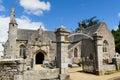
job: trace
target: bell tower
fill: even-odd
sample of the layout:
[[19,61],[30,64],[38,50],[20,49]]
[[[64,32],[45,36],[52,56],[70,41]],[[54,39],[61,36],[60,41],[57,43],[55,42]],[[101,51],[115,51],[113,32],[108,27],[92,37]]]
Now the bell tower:
[[10,18],[9,28],[8,35],[8,42],[7,49],[9,49],[5,51],[7,51],[6,54],[8,56],[12,58],[15,58],[16,49],[16,45],[17,33],[17,29],[18,25],[15,19],[15,9],[13,8],[11,9]]

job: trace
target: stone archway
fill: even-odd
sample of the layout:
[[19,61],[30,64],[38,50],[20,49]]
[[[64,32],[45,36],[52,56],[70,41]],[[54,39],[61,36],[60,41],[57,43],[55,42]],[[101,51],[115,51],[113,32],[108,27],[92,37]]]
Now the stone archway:
[[34,55],[34,70],[38,70],[44,68],[42,66],[43,62],[46,58],[47,56],[45,52],[41,50],[37,51]]
[[44,54],[41,52],[40,52],[36,54],[35,59],[35,64],[43,64],[43,62],[45,58]]

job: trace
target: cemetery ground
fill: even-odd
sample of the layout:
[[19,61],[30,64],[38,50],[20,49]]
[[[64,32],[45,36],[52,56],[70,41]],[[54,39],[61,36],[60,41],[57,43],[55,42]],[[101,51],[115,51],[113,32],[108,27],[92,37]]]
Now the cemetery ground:
[[69,72],[70,74],[71,80],[120,80],[120,72],[116,72],[108,75],[104,75],[100,76],[88,73],[82,72],[82,68],[80,67],[75,67],[73,68],[69,68]]

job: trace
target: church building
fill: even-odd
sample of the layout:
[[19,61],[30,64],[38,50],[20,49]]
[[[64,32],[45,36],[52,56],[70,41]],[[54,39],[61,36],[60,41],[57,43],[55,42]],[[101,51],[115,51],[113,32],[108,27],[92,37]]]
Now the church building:
[[[114,38],[112,34],[108,28],[105,22],[100,22],[100,23],[87,28],[84,28],[80,27],[79,30],[70,32],[68,36],[64,36],[64,39],[68,41],[69,43],[67,50],[68,60],[68,65],[73,66],[82,65],[84,71],[97,72],[98,72],[99,75],[101,71],[106,70],[104,71],[115,69],[115,65],[113,69],[113,65],[114,65],[112,60],[114,57],[115,53],[115,49]],[[41,65],[45,64],[46,61],[53,62],[51,63],[58,64],[62,62],[58,62],[56,63],[56,55],[60,54],[56,52],[58,52],[57,49],[58,48],[56,44],[59,43],[56,38],[63,40],[56,35],[56,32],[51,31],[47,30],[46,31],[41,28],[41,25],[39,29],[35,30],[26,29],[22,29],[18,28],[19,24],[17,24],[17,22],[15,18],[15,11],[13,7],[10,14],[10,19],[8,35],[8,39],[4,46],[4,57],[11,59],[19,59],[24,60],[24,70],[39,70],[43,68],[43,66]],[[65,29],[66,28],[62,26],[61,29]],[[63,48],[65,47],[61,47],[61,49]],[[62,42],[65,44],[67,43]]]

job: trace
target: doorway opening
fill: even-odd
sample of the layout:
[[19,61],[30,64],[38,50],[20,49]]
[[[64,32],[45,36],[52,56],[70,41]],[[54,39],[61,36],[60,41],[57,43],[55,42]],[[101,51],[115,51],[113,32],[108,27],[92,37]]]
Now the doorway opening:
[[39,64],[43,64],[44,58],[44,54],[40,52],[38,54],[37,52],[35,59],[36,57],[36,62],[34,63]]

